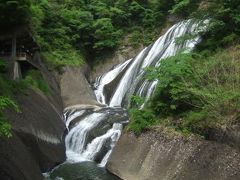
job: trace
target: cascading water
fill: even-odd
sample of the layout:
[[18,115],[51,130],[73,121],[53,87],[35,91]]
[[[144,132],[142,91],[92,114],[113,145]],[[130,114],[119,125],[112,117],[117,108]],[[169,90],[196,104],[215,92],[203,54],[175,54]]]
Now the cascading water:
[[[186,52],[190,52],[199,41],[200,37],[196,35],[193,39],[187,40],[180,44],[176,43],[176,39],[188,34],[196,34],[202,29],[192,20],[187,20],[174,25],[162,36],[154,43],[147,48],[143,49],[134,59],[132,59],[129,66],[125,66],[126,71],[118,83],[116,90],[107,95],[111,99],[107,102],[104,90],[105,86],[111,84],[115,79],[110,82],[112,71],[116,70],[114,69],[105,74],[104,75],[104,79],[109,79],[108,83],[103,83],[97,86],[96,92],[101,95],[101,101],[97,95],[97,97],[100,102],[105,102],[111,107],[121,107],[127,105],[129,101],[129,97],[134,93],[142,97],[147,97],[146,100],[151,96],[157,84],[157,81],[150,82],[146,80],[143,81],[143,77],[145,73],[145,68],[151,66],[159,66],[162,59],[172,56],[176,55],[179,51],[183,50]],[[97,82],[106,82],[100,78]],[[115,74],[116,78],[119,76]],[[122,71],[118,71],[119,74]]]
[[[145,72],[144,69],[150,66],[159,66],[162,59],[174,55],[181,50],[190,51],[200,39],[199,35],[178,45],[174,40],[187,34],[195,34],[198,30],[198,25],[191,20],[187,20],[179,23],[173,26],[162,36],[154,43],[140,52],[136,57],[116,66],[115,68],[97,78],[95,85],[95,93],[98,100],[101,104],[106,104],[110,107],[121,107],[125,105],[124,102],[128,102],[128,97],[135,93],[140,96],[145,97],[147,101],[152,94],[158,82],[157,80],[152,82],[142,79]],[[95,137],[88,142],[89,133],[95,129],[99,124],[103,124],[109,117],[106,111],[102,110],[101,112],[93,112],[84,118],[71,129],[66,138],[67,159],[72,161],[87,160],[95,160],[98,153],[102,150],[102,146],[110,139],[110,144],[117,141],[121,133],[121,124],[112,123],[112,128],[106,129],[104,133],[97,137]],[[116,87],[109,89],[115,89],[108,94],[105,91],[105,87],[110,85],[115,79],[119,79]],[[67,118],[67,125],[69,125],[72,119],[82,115],[82,111],[76,111]],[[108,102],[106,96],[111,97]],[[112,146],[109,151],[110,153]]]
[[[190,40],[186,40],[180,44],[176,43],[175,39],[188,34],[196,34],[199,30],[198,25],[192,20],[187,20],[174,25],[162,36],[154,43],[140,52],[136,57],[116,66],[111,70],[96,79],[95,88],[95,92],[98,102],[107,106],[98,110],[91,109],[71,110],[65,113],[66,125],[69,131],[65,139],[66,147],[67,162],[72,163],[87,161],[93,161],[97,162],[99,166],[105,166],[110,155],[115,145],[121,134],[122,126],[124,122],[128,121],[128,117],[126,111],[122,108],[127,106],[129,102],[129,97],[134,94],[144,97],[146,102],[151,97],[158,82],[157,80],[152,81],[144,80],[143,77],[145,74],[145,68],[150,66],[155,67],[159,66],[162,59],[173,56],[181,50],[187,51],[191,51],[200,40],[199,35]],[[144,104],[140,107],[143,108]]]

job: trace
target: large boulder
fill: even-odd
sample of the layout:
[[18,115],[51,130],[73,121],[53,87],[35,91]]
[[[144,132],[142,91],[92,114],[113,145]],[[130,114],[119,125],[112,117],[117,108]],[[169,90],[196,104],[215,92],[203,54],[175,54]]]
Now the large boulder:
[[0,140],[0,174],[1,180],[41,180],[42,178],[41,172],[38,164],[23,142],[21,140],[14,132],[12,137],[10,139],[2,138]]
[[[40,179],[36,177],[42,177],[41,172],[45,172],[48,171],[58,164],[65,160],[65,152],[64,135],[65,125],[60,113],[56,109],[41,92],[30,91],[25,95],[16,96],[17,101],[20,105],[21,113],[16,113],[12,111],[8,111],[6,114],[11,123],[12,127],[13,137],[0,141],[0,146],[5,147],[0,149],[1,158],[5,160],[0,162],[1,172],[10,175],[9,179]],[[18,178],[18,173],[21,173],[22,178]],[[10,161],[6,161],[10,157],[14,157]],[[33,173],[36,176],[32,176]]]
[[46,94],[36,89],[28,90],[23,93],[19,93],[15,95],[15,99],[19,106],[22,113],[17,113],[11,110],[6,111],[6,115],[12,126],[12,138],[1,138],[0,143],[0,180],[33,180],[43,179],[42,173],[50,170],[58,164],[62,163],[65,159],[65,146],[64,141],[65,123],[62,115],[63,109],[59,86],[55,76],[45,67],[41,60],[40,56],[37,52],[32,63],[42,74],[44,78],[48,83],[52,93]]
[[123,179],[128,180],[161,180],[159,179],[172,180],[174,179],[179,180],[200,180],[204,179],[219,180],[217,179],[226,180],[237,180],[240,176],[240,154],[239,150],[224,144],[219,143],[212,141],[208,141],[193,137],[187,138],[180,135],[166,133],[158,130],[152,130],[142,134],[137,138],[133,133],[125,132],[120,139],[111,156],[107,165],[109,171]]
[[100,106],[96,99],[95,95],[84,74],[82,69],[78,67],[72,67],[68,66],[70,67],[66,67],[62,70],[64,71],[61,76],[60,79],[61,95],[63,102],[64,108],[65,110],[73,108],[87,108]]

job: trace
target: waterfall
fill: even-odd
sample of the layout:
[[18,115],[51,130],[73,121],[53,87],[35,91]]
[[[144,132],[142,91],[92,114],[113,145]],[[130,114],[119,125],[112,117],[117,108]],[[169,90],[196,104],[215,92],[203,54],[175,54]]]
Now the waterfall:
[[[127,113],[122,109],[118,109],[104,108],[97,111],[92,110],[85,115],[86,111],[84,110],[75,110],[69,111],[64,114],[66,119],[66,124],[70,130],[65,139],[66,149],[67,162],[95,161],[99,162],[99,166],[105,166],[112,150],[115,145],[121,134],[122,128],[122,123],[127,120]],[[72,128],[70,128],[71,121],[77,118],[81,119],[80,121],[74,124]]]
[[126,111],[122,108],[128,105],[130,96],[135,94],[145,98],[145,103],[140,107],[143,108],[146,101],[150,98],[154,91],[158,82],[157,80],[150,81],[148,80],[144,80],[145,70],[148,66],[156,67],[160,66],[162,59],[172,56],[182,50],[186,52],[190,52],[199,41],[201,37],[197,36],[190,40],[186,40],[180,44],[175,42],[176,39],[187,34],[194,34],[199,31],[198,25],[192,19],[175,24],[162,36],[154,43],[140,52],[136,57],[116,66],[112,69],[96,79],[95,85],[95,92],[97,100],[101,103],[108,106],[97,110],[86,111],[86,109],[69,110],[64,115],[66,119],[66,125],[69,130],[65,140],[66,148],[67,161],[71,162],[88,161],[95,161],[101,166],[105,166],[110,155],[121,134],[123,123],[129,120]]
[[[111,92],[111,99],[107,104],[111,107],[120,107],[128,105],[124,102],[129,102],[129,97],[135,93],[135,91],[139,91],[136,94],[142,97],[146,97],[147,100],[151,96],[157,84],[157,81],[149,82],[146,80],[143,81],[143,77],[145,73],[145,68],[152,66],[159,66],[162,59],[172,56],[176,55],[180,51],[185,50],[183,51],[187,52],[191,51],[199,41],[200,37],[196,35],[193,39],[187,40],[183,43],[179,44],[175,42],[176,39],[188,34],[196,34],[202,29],[192,20],[188,20],[176,24],[173,26],[162,36],[154,43],[147,48],[143,49],[136,57],[132,59],[130,66],[125,66],[121,68],[127,68],[125,74],[122,76],[120,81],[114,91]],[[108,79],[108,84],[96,84],[97,90],[95,91],[100,92],[98,91],[104,92],[104,88],[115,80],[112,77],[112,72],[116,69],[114,69],[104,74],[104,79]],[[100,98],[105,99],[105,95],[102,93]],[[98,82],[101,82],[103,77],[98,78]],[[115,74],[115,78],[119,75]],[[115,71],[119,74],[121,72]]]
[[130,58],[129,60],[128,60],[122,64],[120,64],[120,65],[116,67],[112,70],[105,74],[104,74],[96,79],[95,87],[98,88],[95,91],[96,97],[99,102],[103,104],[106,104],[106,101],[104,93],[104,86],[109,83],[116,78],[116,77],[128,64],[131,60]]

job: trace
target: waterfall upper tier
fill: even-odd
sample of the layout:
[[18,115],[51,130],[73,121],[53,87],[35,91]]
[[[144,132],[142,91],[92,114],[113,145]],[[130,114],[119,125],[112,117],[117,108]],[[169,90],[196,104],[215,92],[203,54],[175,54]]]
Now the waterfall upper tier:
[[[149,46],[141,51],[136,57],[125,62],[117,66],[113,69],[96,79],[95,87],[96,87],[95,93],[98,100],[101,103],[109,105],[111,107],[120,107],[127,106],[129,103],[130,96],[134,94],[138,95],[147,99],[151,96],[157,84],[157,81],[150,82],[144,79],[145,71],[146,68],[152,66],[159,66],[162,59],[172,56],[176,55],[178,52],[183,51],[187,52],[191,51],[200,40],[200,38],[198,35],[199,31],[203,30],[202,26],[198,25],[203,23],[197,23],[192,20],[187,20],[174,25],[162,36],[154,43]],[[193,35],[193,39],[188,39],[180,43],[176,43],[176,39],[190,34]]]

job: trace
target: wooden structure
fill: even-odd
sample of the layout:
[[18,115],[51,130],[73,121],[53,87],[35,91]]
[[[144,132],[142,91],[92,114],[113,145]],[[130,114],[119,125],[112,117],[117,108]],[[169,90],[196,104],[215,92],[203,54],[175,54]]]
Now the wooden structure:
[[39,47],[35,41],[30,34],[26,31],[26,32],[19,34],[13,33],[13,35],[9,37],[10,36],[0,36],[0,58],[6,60],[9,66],[10,76],[15,80],[19,80],[22,76],[22,70],[21,65],[28,63],[32,64],[31,62],[33,59],[34,55],[38,50],[39,52]]

